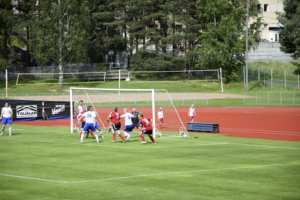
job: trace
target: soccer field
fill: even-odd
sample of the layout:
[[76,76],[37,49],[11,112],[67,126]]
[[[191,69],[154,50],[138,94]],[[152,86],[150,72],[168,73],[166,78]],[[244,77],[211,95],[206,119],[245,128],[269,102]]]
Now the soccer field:
[[79,144],[78,134],[69,134],[69,128],[63,127],[29,126],[25,125],[13,125],[13,136],[9,137],[7,133],[0,137],[0,200],[16,199],[29,200],[56,199],[129,199],[133,200],[158,199],[198,199],[210,199],[214,200],[225,199],[268,199],[272,200],[277,199],[300,199],[300,142],[294,142],[228,137],[218,134],[191,133],[189,138],[157,138],[157,145],[151,144],[149,138],[145,137],[148,143],[143,145],[138,135],[133,134],[131,142],[123,144],[118,136],[116,144],[111,143],[112,137],[110,133],[105,132],[105,139],[98,144],[91,138],[85,139],[83,143]]

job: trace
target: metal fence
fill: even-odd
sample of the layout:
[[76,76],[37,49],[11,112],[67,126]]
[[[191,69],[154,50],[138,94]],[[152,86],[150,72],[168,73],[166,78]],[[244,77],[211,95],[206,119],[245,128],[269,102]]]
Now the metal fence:
[[300,92],[296,92],[276,91],[259,91],[257,92],[250,92],[244,93],[244,96],[243,101],[244,105],[292,105],[300,105]]
[[[281,88],[287,89],[287,87],[296,87],[300,88],[300,76],[295,74],[289,73],[286,71],[275,72],[271,69],[267,70],[263,70],[259,68],[255,68],[257,69],[249,69],[248,73],[249,81],[260,81],[265,85],[263,86],[267,86],[271,88],[278,87],[283,87]],[[245,70],[244,72],[244,82],[245,80]]]

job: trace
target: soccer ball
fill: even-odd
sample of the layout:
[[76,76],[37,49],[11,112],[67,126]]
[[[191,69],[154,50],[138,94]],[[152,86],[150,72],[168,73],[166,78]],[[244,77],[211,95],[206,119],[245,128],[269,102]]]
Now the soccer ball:
[[131,81],[130,80],[130,78],[128,77],[124,80],[127,82]]

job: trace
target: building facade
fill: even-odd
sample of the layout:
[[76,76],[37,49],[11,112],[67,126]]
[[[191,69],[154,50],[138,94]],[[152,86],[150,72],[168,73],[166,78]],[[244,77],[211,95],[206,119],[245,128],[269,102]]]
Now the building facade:
[[[262,19],[263,24],[261,28],[261,37],[262,41],[267,42],[279,42],[279,35],[281,31],[283,26],[279,23],[278,18],[278,14],[282,14],[284,12],[283,7],[283,1],[285,0],[255,0],[257,5],[257,9],[259,10],[259,17],[263,18]],[[246,4],[247,0],[242,0],[242,3]],[[252,1],[254,0],[249,0]]]

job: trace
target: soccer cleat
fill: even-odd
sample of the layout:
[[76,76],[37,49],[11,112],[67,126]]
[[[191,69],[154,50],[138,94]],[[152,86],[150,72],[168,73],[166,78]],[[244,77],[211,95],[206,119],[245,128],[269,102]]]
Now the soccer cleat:
[[146,144],[146,141],[143,141],[140,143],[145,144]]
[[101,133],[101,138],[104,139],[104,135],[102,134]]
[[128,137],[126,140],[126,142],[129,142],[130,141]]
[[153,144],[156,144],[156,142],[153,142]]
[[0,136],[1,136],[5,133],[1,132]]
[[112,143],[116,143],[116,141],[112,141]]

